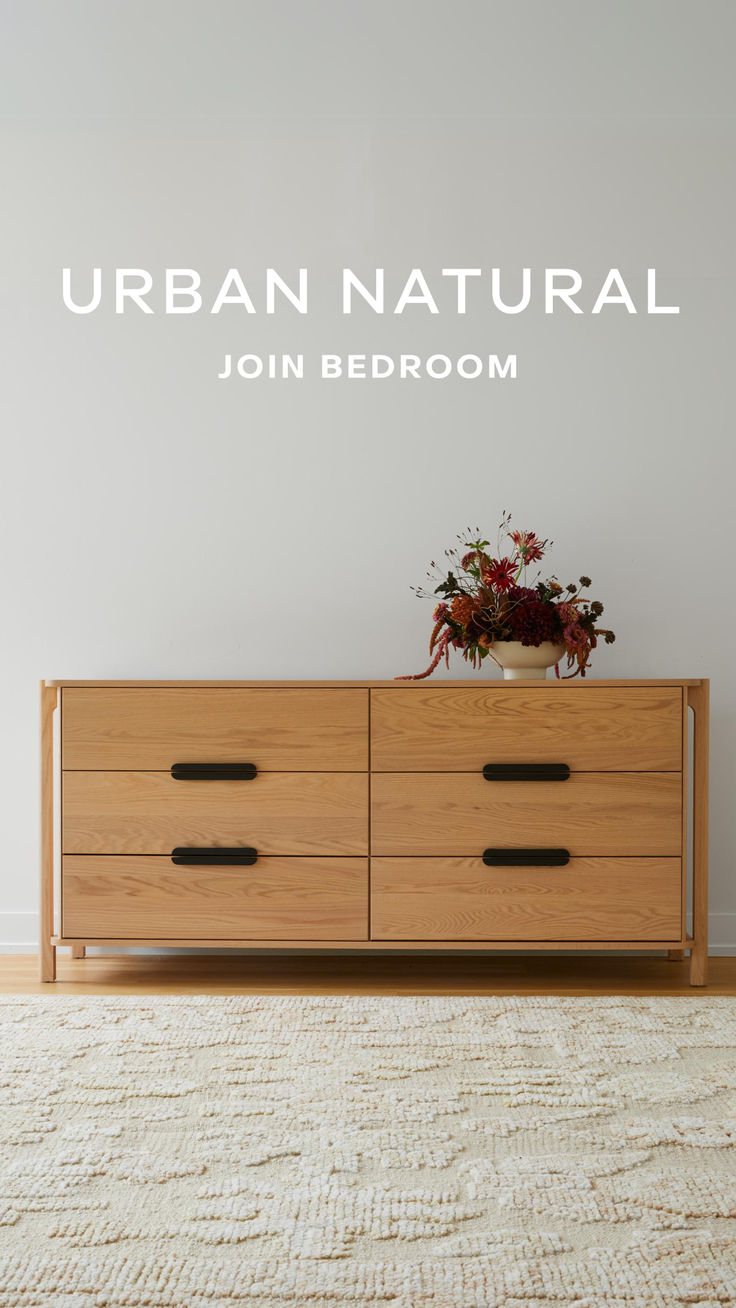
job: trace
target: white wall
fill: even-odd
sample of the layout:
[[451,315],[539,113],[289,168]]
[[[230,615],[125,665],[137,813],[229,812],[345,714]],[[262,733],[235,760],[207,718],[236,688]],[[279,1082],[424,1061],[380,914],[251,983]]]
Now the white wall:
[[[0,941],[25,943],[35,920],[37,847],[37,682],[40,677],[387,677],[423,667],[430,612],[408,590],[468,522],[494,528],[501,509],[558,542],[553,562],[562,579],[589,572],[619,640],[594,660],[598,676],[710,675],[713,679],[712,922],[715,943],[736,948],[734,846],[733,393],[734,153],[733,4],[627,0],[623,3],[340,3],[6,0],[1,4],[0,137],[2,144],[2,468],[0,516],[3,572]],[[346,264],[365,274],[380,264],[393,287],[417,264],[436,279],[442,266],[576,266],[592,285],[617,264],[639,296],[646,266],[658,267],[663,298],[681,304],[679,317],[547,316],[535,309],[511,319],[484,308],[464,317],[411,310],[401,317],[340,316],[336,274]],[[214,283],[234,263],[258,289],[267,265],[288,276],[307,264],[313,282],[310,315],[255,316],[71,315],[60,304],[60,268],[194,266]],[[224,351],[319,350],[518,353],[517,382],[219,383],[215,376]]]

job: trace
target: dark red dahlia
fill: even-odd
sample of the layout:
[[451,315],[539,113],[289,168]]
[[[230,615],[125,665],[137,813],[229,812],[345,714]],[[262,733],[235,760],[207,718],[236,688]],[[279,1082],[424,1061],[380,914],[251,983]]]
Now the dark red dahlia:
[[511,638],[520,642],[524,645],[537,647],[544,641],[561,641],[561,631],[559,619],[555,605],[541,599],[536,591],[529,588],[513,586],[508,592],[509,610],[506,615],[506,623],[511,633]]

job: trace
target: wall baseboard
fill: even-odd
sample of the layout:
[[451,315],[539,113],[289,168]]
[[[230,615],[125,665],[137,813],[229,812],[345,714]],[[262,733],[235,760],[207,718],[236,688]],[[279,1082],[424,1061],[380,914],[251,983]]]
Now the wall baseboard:
[[[0,954],[23,954],[36,953],[38,949],[38,914],[31,912],[0,913]],[[736,955],[736,912],[714,912],[709,915],[709,933],[710,939],[709,952],[713,955]]]
[[0,914],[0,954],[21,954],[37,952],[39,931],[38,918],[38,912],[10,912]]

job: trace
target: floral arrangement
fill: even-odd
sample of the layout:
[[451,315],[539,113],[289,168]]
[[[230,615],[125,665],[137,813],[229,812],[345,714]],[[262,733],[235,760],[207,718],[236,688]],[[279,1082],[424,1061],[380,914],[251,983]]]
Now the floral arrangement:
[[[422,679],[430,675],[444,657],[448,666],[450,649],[458,650],[475,668],[492,655],[495,642],[517,641],[526,646],[538,646],[547,641],[564,646],[570,676],[585,676],[591,653],[601,637],[607,644],[616,640],[613,632],[597,625],[604,610],[602,602],[589,600],[582,592],[592,584],[587,575],[563,588],[555,576],[528,584],[528,566],[542,560],[551,542],[538,537],[533,531],[511,530],[511,515],[504,512],[499,528],[496,555],[489,554],[489,541],[480,538],[480,529],[458,536],[458,545],[444,552],[449,561],[446,576],[432,561],[429,579],[442,578],[432,591],[412,587],[421,598],[443,597],[433,610],[434,626],[428,647],[433,661],[424,672],[400,679]],[[555,669],[557,677],[561,676],[558,663]]]

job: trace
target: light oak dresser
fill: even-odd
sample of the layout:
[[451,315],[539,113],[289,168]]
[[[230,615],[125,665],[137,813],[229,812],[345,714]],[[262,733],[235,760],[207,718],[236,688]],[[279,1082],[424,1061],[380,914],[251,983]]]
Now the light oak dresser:
[[[42,810],[41,975],[54,981],[56,946],[69,944],[78,958],[88,945],[381,950],[662,950],[677,958],[689,949],[691,984],[707,981],[707,842],[708,682],[704,680],[547,682],[440,681],[436,682],[44,682],[41,687]],[[688,773],[692,767],[692,831],[688,830]],[[694,710],[693,749],[688,746],[688,708]],[[687,933],[688,895],[692,896],[692,936]]]

